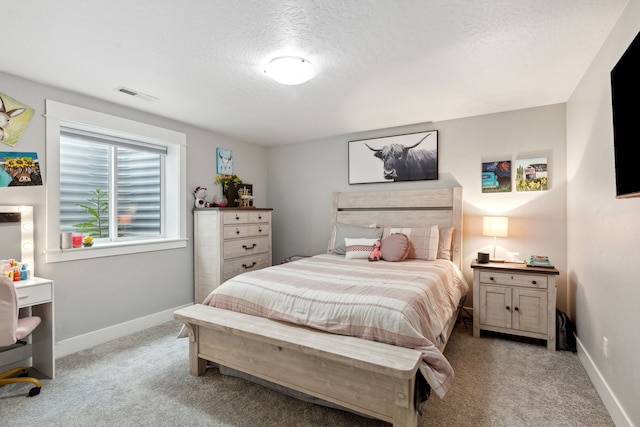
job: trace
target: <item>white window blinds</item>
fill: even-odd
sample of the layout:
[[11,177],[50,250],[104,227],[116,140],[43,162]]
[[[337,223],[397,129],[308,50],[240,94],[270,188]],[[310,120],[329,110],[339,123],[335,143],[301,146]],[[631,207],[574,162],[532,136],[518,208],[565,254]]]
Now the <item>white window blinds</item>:
[[166,147],[132,139],[64,126],[60,127],[60,231],[78,232],[98,238],[123,239],[130,237],[157,237],[163,235],[162,218],[164,163],[167,151]]

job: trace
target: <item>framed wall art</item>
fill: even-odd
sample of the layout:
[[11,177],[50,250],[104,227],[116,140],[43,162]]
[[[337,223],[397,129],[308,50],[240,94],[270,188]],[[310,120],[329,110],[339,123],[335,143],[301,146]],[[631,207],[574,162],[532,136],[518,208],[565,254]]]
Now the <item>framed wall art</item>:
[[228,149],[220,148],[216,148],[216,173],[220,174],[233,175],[233,163],[232,150]]
[[516,191],[520,192],[531,191],[544,191],[548,190],[548,166],[546,157],[539,157],[535,158],[516,159]]
[[511,160],[501,160],[503,161],[483,162],[482,165],[482,193],[486,193],[511,192]]
[[0,141],[10,146],[15,146],[29,123],[34,113],[33,109],[0,92]]
[[349,174],[349,184],[378,183],[403,181],[438,180],[438,130],[424,132],[360,140],[349,141],[348,154]]
[[26,186],[43,185],[39,164],[38,155],[34,152],[0,152],[0,187],[15,187]]

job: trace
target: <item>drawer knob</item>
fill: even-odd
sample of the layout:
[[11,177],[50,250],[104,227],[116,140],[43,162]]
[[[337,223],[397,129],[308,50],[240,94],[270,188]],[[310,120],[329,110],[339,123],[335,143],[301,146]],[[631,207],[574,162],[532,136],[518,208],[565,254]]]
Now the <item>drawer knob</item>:
[[236,234],[239,235],[240,233],[239,229],[236,229]]
[[242,248],[246,250],[248,250],[252,249],[256,247],[256,244],[255,243],[250,246],[252,247],[250,247],[246,245],[242,245]]
[[519,311],[519,309],[516,305],[516,307],[514,307],[514,311]]
[[256,264],[255,260],[251,265],[242,264],[242,267],[245,269],[253,268]]
[[263,231],[261,227],[257,230],[261,233]]
[[492,276],[489,278],[492,282],[494,279],[494,277]]
[[261,220],[262,218],[261,214],[260,216],[259,214],[258,219]]
[[538,283],[534,280],[532,280],[532,284],[534,284],[534,285]]
[[506,306],[506,310],[510,310],[510,306]]
[[240,218],[236,213],[235,218],[237,220],[241,219]]

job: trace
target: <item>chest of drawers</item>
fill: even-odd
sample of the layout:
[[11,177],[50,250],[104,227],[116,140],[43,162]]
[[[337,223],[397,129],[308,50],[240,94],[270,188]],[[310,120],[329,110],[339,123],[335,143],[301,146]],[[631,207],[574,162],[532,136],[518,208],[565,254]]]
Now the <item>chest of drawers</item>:
[[272,262],[271,237],[271,209],[260,209],[207,208],[194,210],[194,276],[195,282],[194,297],[196,303],[201,303],[209,293],[224,281],[241,273],[270,266]]

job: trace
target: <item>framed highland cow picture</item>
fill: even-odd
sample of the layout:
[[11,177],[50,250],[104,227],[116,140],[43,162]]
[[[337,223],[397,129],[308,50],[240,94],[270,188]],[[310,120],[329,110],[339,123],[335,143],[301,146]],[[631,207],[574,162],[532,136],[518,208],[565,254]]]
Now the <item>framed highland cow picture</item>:
[[438,180],[438,130],[377,138],[349,141],[348,159],[349,169],[349,184],[379,183],[405,181],[428,180]]

